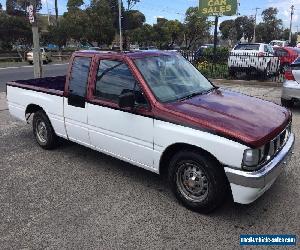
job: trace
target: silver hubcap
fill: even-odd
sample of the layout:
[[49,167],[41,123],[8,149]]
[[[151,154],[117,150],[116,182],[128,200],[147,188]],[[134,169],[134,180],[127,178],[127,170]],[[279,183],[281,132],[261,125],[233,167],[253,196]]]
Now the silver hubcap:
[[207,196],[208,194],[208,182],[207,178],[202,169],[197,165],[199,164],[191,163],[183,163],[179,168],[177,174],[177,185],[179,189],[179,190],[186,199],[199,202],[204,200]]
[[39,120],[37,121],[36,132],[37,136],[39,141],[42,143],[46,143],[47,141],[47,130],[46,125],[44,121]]

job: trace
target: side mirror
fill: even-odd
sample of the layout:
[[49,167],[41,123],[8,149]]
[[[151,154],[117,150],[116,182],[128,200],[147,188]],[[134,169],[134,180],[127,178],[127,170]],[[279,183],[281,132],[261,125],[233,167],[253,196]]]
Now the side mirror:
[[128,108],[133,109],[134,107],[135,101],[135,97],[133,92],[126,92],[128,93],[121,94],[119,97],[118,104],[120,108]]

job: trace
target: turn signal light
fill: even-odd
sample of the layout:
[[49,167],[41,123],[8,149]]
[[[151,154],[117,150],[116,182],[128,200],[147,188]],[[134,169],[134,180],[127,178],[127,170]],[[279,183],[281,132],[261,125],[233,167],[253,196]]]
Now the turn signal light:
[[288,80],[295,81],[294,75],[293,74],[291,70],[287,70],[289,71],[285,71],[285,79]]

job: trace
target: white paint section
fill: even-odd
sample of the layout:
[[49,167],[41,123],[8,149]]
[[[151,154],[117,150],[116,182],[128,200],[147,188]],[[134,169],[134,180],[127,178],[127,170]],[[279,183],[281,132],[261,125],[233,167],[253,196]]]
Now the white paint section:
[[79,143],[86,146],[90,146],[90,141],[88,127],[87,129],[88,117],[87,105],[86,103],[85,108],[76,107],[68,104],[68,99],[64,97],[64,108],[65,124],[68,136],[68,138],[72,141]]
[[155,168],[159,168],[159,161],[162,153],[171,145],[178,143],[184,143],[196,146],[208,152],[214,156],[221,163],[228,166],[239,168],[241,168],[241,165],[244,151],[247,147],[241,144],[219,136],[198,130],[162,121],[156,120],[154,122],[154,144],[155,156],[154,160]]
[[246,187],[230,183],[232,193],[234,202],[242,204],[249,204],[253,202],[265,193],[272,185],[275,181],[275,179],[274,179],[263,188],[254,188]]
[[91,104],[88,104],[88,120],[91,143],[93,147],[100,151],[105,152],[111,155],[115,155],[124,160],[139,166],[143,166],[145,168],[153,168],[153,119],[118,110]]
[[51,95],[44,93],[30,90],[26,90],[17,87],[7,86],[7,100],[10,113],[17,118],[21,120],[26,121],[25,116],[25,112],[28,105],[33,104],[40,106],[44,110],[48,116],[55,131],[59,136],[66,138],[67,136],[64,126],[63,109],[63,98],[60,96]]

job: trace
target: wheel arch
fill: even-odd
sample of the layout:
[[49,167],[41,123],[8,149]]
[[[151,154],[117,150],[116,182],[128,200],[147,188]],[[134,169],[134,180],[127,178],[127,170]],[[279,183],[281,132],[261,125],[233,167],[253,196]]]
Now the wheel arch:
[[46,113],[44,109],[40,106],[36,104],[31,104],[27,105],[25,112],[25,117],[27,121],[31,115],[32,114],[38,112],[36,111],[40,111],[40,110],[45,112]]
[[44,110],[42,107],[36,104],[31,104],[27,105],[26,109],[25,114],[32,113],[34,113],[40,110]]
[[163,176],[166,176],[168,170],[169,164],[168,164],[173,156],[177,153],[184,150],[196,151],[203,155],[207,156],[212,158],[217,161],[221,167],[221,164],[219,160],[216,157],[206,150],[202,148],[191,144],[185,143],[176,143],[171,145],[170,145],[165,149],[160,158],[159,167],[159,174]]

